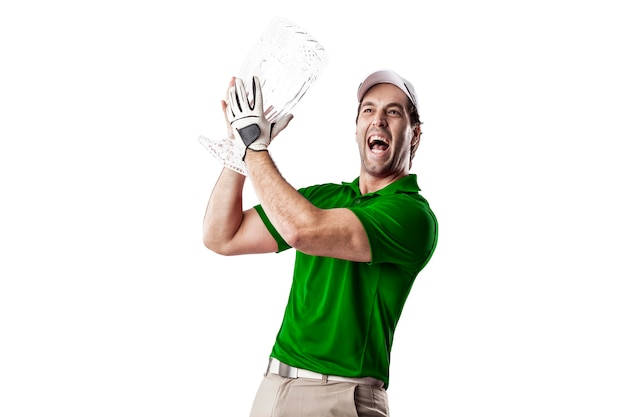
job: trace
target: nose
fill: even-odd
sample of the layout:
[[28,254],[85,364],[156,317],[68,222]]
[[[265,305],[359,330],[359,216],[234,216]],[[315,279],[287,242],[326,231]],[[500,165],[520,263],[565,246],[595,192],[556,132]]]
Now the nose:
[[386,120],[385,113],[383,112],[379,112],[373,117],[372,121],[372,125],[379,127],[384,127],[386,124]]

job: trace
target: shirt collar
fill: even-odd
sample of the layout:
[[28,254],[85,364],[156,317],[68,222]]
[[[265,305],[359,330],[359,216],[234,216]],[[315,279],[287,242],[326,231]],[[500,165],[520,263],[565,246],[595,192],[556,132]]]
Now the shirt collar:
[[[386,195],[406,193],[416,193],[420,191],[420,189],[417,183],[417,178],[416,174],[410,174],[399,179],[388,185],[382,189],[370,194],[375,195]],[[344,182],[341,184],[350,188],[356,195],[360,195],[359,181],[360,177],[357,177],[352,183]]]

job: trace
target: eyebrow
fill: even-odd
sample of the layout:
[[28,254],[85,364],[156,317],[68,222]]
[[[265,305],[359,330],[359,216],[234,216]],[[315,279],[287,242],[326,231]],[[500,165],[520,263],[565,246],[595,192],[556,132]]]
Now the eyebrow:
[[[399,107],[404,109],[404,105],[400,103],[396,102],[392,102],[385,105],[379,107]],[[361,103],[361,107],[366,106],[378,106],[377,104],[371,101],[365,101]]]

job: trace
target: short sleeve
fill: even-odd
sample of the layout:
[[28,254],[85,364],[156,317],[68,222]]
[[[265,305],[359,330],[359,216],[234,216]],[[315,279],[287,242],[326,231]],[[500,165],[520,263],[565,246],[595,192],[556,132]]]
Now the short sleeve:
[[261,218],[268,230],[275,240],[278,246],[277,254],[278,253],[291,248],[289,245],[282,237],[275,228],[270,221],[261,205],[255,205],[255,209]]
[[428,262],[434,251],[437,240],[437,220],[426,201],[417,199],[405,194],[404,195],[381,196],[372,200],[368,205],[350,208],[360,220],[364,227],[370,243],[372,256],[371,263],[391,262],[420,269]]

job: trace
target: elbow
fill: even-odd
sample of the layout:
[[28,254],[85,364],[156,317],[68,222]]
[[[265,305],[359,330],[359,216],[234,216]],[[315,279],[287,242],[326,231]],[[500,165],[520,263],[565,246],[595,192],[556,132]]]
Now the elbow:
[[205,235],[203,242],[204,246],[211,251],[219,255],[227,256],[231,256],[235,254],[230,249],[229,245],[222,242],[211,239]]
[[281,234],[286,243],[291,247],[297,250],[301,250],[303,244],[306,240],[305,233],[301,230],[294,228],[290,229],[292,230],[285,231]]
[[217,254],[222,254],[223,251],[217,243],[209,239],[205,238],[203,240],[204,247]]
[[293,222],[288,224],[284,224],[282,230],[279,231],[282,237],[289,246],[295,249],[306,253],[308,248],[312,243],[317,241],[319,236],[318,233],[319,227],[317,226],[319,222],[318,218],[311,216],[303,217],[300,222]]

